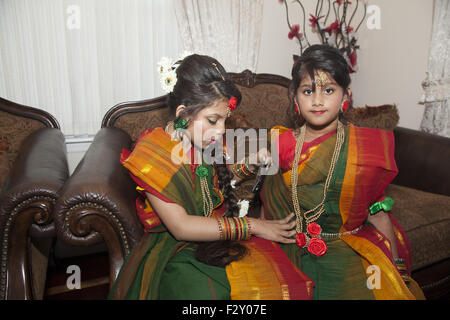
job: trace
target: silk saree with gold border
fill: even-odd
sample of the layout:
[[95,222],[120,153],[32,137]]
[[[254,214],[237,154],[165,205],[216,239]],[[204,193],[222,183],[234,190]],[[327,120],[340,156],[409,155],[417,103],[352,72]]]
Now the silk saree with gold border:
[[[390,248],[391,244],[385,236],[367,221],[370,205],[385,198],[384,190],[398,173],[394,158],[394,139],[392,131],[358,127],[351,125],[345,127],[345,139],[325,199],[325,211],[316,221],[326,233],[346,233],[334,240],[325,240],[328,248],[325,254],[321,256],[312,255],[306,248],[301,248],[295,244],[281,244],[282,248],[293,262],[314,281],[313,299],[408,299],[423,298],[423,294],[413,279],[406,285],[396,267]],[[303,145],[298,168],[298,194],[300,206],[303,212],[315,207],[322,200],[323,190],[336,140],[336,130]],[[272,132],[278,135],[278,150],[280,169],[278,174],[266,177],[260,194],[267,219],[281,219],[293,212],[290,190],[290,180],[296,140],[293,130],[277,126]],[[395,219],[390,215],[395,234],[399,257],[404,259],[409,275],[411,263],[410,249],[405,233]],[[359,228],[358,232],[354,234],[347,233]]]
[[[248,253],[243,259],[233,262],[224,268],[204,264],[195,258],[196,243],[177,241],[165,227],[149,203],[144,199],[137,202],[137,211],[146,231],[141,241],[126,259],[109,295],[109,299],[288,299],[311,299],[313,282],[292,263],[278,244],[254,237],[241,243],[247,247]],[[203,210],[199,178],[195,174],[195,165],[190,164],[187,153],[174,151],[179,142],[172,141],[162,128],[156,128],[143,133],[132,153],[123,150],[121,162],[130,172],[140,189],[155,195],[164,201],[178,204],[184,208],[188,214],[203,216]],[[220,192],[217,188],[217,178],[211,166],[207,166],[209,183],[213,187],[210,191],[214,206],[212,218],[222,216],[226,209]]]

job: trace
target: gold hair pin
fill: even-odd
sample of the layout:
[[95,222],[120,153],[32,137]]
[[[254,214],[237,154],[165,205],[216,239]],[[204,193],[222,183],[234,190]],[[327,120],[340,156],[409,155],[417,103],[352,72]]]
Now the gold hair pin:
[[216,63],[212,63],[212,64],[220,75],[223,81],[224,80],[225,82],[225,78],[224,77],[217,66],[217,64]]

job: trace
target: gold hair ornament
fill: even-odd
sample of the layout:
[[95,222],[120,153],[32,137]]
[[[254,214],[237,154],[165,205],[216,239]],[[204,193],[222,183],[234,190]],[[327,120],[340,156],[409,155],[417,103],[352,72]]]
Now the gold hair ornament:
[[329,79],[326,73],[320,70],[318,70],[315,74],[315,82],[316,86],[321,87],[325,87],[326,85],[329,81]]

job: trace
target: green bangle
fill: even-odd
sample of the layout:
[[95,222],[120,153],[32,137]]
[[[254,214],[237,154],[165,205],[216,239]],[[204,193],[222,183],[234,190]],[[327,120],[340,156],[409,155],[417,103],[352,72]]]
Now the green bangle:
[[392,198],[388,197],[385,198],[385,199],[379,202],[377,202],[373,204],[369,207],[369,213],[372,215],[376,214],[380,211],[382,210],[385,211],[390,211],[392,208],[393,203],[394,205],[394,201]]
[[251,170],[249,167],[249,157],[247,157],[249,156],[245,157],[244,161],[244,165],[245,167],[251,175],[255,175],[256,173],[256,172]]
[[234,171],[233,169],[235,175],[242,180],[246,179],[248,177],[239,169],[239,165],[237,164],[236,163],[233,167]]
[[407,270],[406,265],[404,261],[404,259],[400,258],[396,258],[395,257],[394,262],[396,265],[397,269],[401,275],[407,275]]

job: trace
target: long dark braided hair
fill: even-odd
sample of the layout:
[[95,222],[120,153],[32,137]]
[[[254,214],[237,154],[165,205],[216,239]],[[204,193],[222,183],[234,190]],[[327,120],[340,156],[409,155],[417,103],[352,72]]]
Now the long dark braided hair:
[[[236,97],[238,106],[241,100],[241,93],[229,78],[224,68],[216,59],[206,56],[194,54],[183,59],[176,70],[177,80],[173,90],[168,96],[167,102],[172,116],[175,116],[177,107],[182,104],[187,107],[177,116],[185,118],[188,117],[193,118],[204,108],[210,106],[218,100],[222,99],[228,101],[232,96]],[[228,240],[224,241],[197,242],[196,259],[209,265],[220,266],[225,266],[233,261],[238,260],[246,253],[246,248],[237,242]],[[239,214],[239,208],[237,204],[237,199],[231,184],[233,175],[227,168],[225,164],[227,160],[223,159],[222,164],[214,163],[214,168],[218,177],[219,188],[222,192],[227,210],[226,209],[225,217],[237,217]]]

